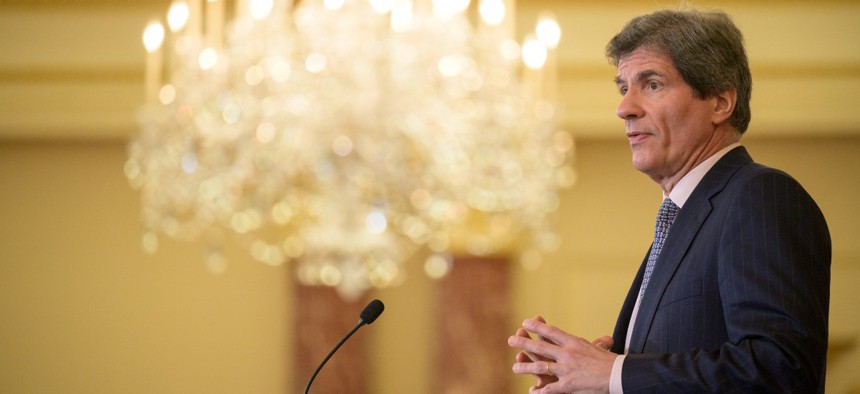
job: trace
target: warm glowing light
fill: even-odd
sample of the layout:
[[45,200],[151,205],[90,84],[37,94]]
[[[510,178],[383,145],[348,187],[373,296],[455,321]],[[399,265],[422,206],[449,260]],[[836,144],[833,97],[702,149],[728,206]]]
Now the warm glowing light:
[[336,267],[332,265],[326,265],[321,268],[319,275],[322,283],[328,286],[334,287],[340,284],[343,277],[342,271]]
[[145,29],[143,35],[143,40],[144,46],[147,52],[152,53],[158,50],[161,46],[165,37],[165,31],[163,25],[158,22],[150,22]]
[[333,11],[341,9],[345,4],[345,0],[324,0],[323,5],[328,9]]
[[450,18],[467,10],[469,6],[470,0],[432,0],[434,15],[439,18],[445,20]]
[[308,71],[312,73],[320,73],[326,68],[327,60],[325,56],[319,53],[312,53],[306,58],[305,62],[305,66]]
[[427,259],[424,266],[425,272],[428,276],[434,279],[440,279],[448,274],[452,266],[451,261],[439,255],[433,255]]
[[386,230],[387,226],[387,220],[384,214],[378,211],[374,211],[367,216],[365,222],[366,227],[369,232],[373,234],[381,234]]
[[369,0],[372,7],[375,12],[382,15],[388,13],[394,8],[395,4],[395,0]]
[[548,54],[547,49],[542,42],[533,36],[528,36],[522,47],[522,55],[523,61],[528,68],[533,69],[540,69],[545,64]]
[[[533,37],[523,44],[515,41],[509,0],[479,0],[473,16],[467,0],[236,0],[173,0],[165,23],[148,26],[143,35],[146,48],[145,99],[139,115],[140,136],[129,143],[129,159],[123,170],[132,187],[140,191],[144,250],[155,253],[160,237],[207,243],[206,268],[222,273],[228,266],[220,247],[232,236],[253,259],[271,266],[290,264],[303,284],[333,286],[344,299],[355,300],[371,289],[398,285],[406,279],[406,264],[420,264],[429,277],[442,278],[452,269],[451,252],[479,254],[508,253],[516,245],[529,250],[522,259],[525,269],[535,268],[540,255],[559,245],[552,221],[559,207],[558,188],[574,183],[577,175],[569,164],[574,154],[572,134],[556,130],[557,111],[546,75],[554,71],[546,66],[548,45]],[[523,73],[525,66],[543,69]]]
[[[258,140],[262,143],[268,143],[273,141],[277,131],[272,123],[264,122],[257,127],[255,135]],[[280,224],[286,224],[289,220],[289,216],[283,214],[286,212],[291,212],[291,210],[287,204],[279,203],[273,210],[273,218]]]
[[339,156],[343,157],[347,156],[352,152],[353,146],[352,140],[348,136],[341,135],[336,137],[332,144],[332,150]]
[[286,60],[282,59],[278,59],[270,64],[270,70],[269,70],[271,77],[274,82],[281,83],[286,82],[289,78],[292,72],[292,70],[289,64]]
[[249,6],[251,16],[255,19],[260,20],[264,19],[269,16],[272,10],[274,5],[273,0],[250,0]]
[[218,57],[217,52],[211,48],[207,48],[201,52],[198,58],[198,62],[199,66],[202,70],[210,70],[214,68],[217,63]]
[[425,189],[418,189],[413,192],[410,197],[411,202],[417,209],[422,210],[427,209],[430,205],[432,201],[432,195]]
[[480,14],[484,22],[492,26],[496,26],[501,24],[504,21],[506,13],[506,8],[503,0],[482,0],[479,7]]
[[393,31],[400,32],[404,32],[410,29],[413,23],[413,6],[411,1],[399,1],[391,11],[391,27]]
[[561,29],[554,17],[549,14],[543,14],[540,18],[536,27],[536,34],[538,39],[549,49],[554,49],[557,47],[561,37]]
[[186,1],[182,0],[175,0],[169,9],[167,16],[168,26],[172,32],[178,32],[186,26],[190,15],[190,10]]
[[176,96],[176,90],[174,86],[170,84],[165,84],[159,91],[159,98],[160,102],[164,105],[169,105],[175,100]]
[[461,74],[463,70],[463,65],[461,60],[458,56],[454,55],[449,55],[451,56],[446,56],[441,59],[438,64],[438,69],[441,74],[447,77],[453,77]]

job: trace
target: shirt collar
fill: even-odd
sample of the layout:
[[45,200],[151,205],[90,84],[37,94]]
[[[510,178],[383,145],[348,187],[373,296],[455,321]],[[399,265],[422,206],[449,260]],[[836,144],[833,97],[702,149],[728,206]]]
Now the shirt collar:
[[663,198],[669,198],[681,209],[696,187],[704,177],[707,172],[716,164],[716,162],[731,150],[739,146],[741,143],[734,143],[727,146],[711,156],[698,165],[684,176],[674,187],[668,196],[664,193]]

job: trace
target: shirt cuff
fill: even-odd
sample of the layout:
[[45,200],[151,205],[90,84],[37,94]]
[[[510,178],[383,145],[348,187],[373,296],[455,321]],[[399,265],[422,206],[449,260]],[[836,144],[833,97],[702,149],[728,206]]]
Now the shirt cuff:
[[623,362],[627,355],[618,355],[614,361],[610,376],[610,381],[609,394],[623,394],[622,379],[622,372]]

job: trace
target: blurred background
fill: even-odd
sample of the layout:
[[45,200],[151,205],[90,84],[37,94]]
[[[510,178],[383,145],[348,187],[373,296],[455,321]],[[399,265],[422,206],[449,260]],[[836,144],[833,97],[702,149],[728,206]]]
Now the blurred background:
[[[556,127],[573,135],[575,146],[570,164],[578,177],[572,187],[560,191],[557,211],[558,249],[524,265],[513,250],[477,257],[455,249],[452,269],[442,279],[430,279],[420,256],[405,264],[404,282],[346,301],[330,288],[299,285],[292,263],[272,266],[256,261],[238,246],[225,242],[226,271],[214,274],[204,263],[204,245],[163,239],[156,253],[145,253],[142,246],[141,199],[124,174],[129,142],[139,131],[136,114],[144,99],[144,53],[140,34],[147,21],[164,13],[170,2],[161,0],[0,0],[0,393],[283,393],[300,391],[318,361],[355,322],[367,299],[380,298],[387,310],[376,323],[359,331],[317,378],[314,392],[421,393],[526,392],[532,380],[509,373],[514,354],[505,342],[525,318],[540,314],[552,323],[585,338],[611,334],[621,302],[650,242],[654,216],[661,198],[659,187],[633,169],[622,123],[613,115],[618,96],[612,81],[615,71],[602,54],[606,42],[633,16],[678,3],[662,1],[527,0],[516,3],[516,37],[519,41],[543,10],[554,13],[564,34],[555,55],[557,73],[550,86],[557,96]],[[860,393],[860,318],[856,317],[860,288],[860,138],[860,2],[844,0],[804,1],[686,1],[697,8],[720,8],[730,13],[745,35],[754,80],[752,124],[742,141],[756,161],[787,171],[800,181],[820,205],[829,223],[833,244],[828,393]]]

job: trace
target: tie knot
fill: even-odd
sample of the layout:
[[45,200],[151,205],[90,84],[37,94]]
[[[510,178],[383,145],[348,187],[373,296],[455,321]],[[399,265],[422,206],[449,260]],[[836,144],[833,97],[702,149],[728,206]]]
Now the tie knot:
[[665,198],[662,203],[660,210],[661,214],[665,213],[667,215],[673,215],[677,213],[677,212],[680,208],[669,198]]
[[657,220],[657,231],[667,231],[668,229],[674,221],[677,214],[680,209],[671,199],[665,198],[659,210]]

